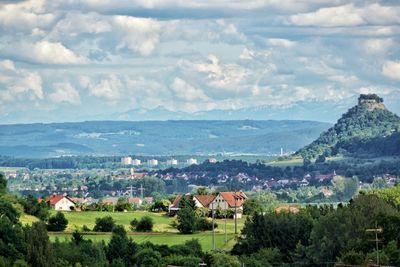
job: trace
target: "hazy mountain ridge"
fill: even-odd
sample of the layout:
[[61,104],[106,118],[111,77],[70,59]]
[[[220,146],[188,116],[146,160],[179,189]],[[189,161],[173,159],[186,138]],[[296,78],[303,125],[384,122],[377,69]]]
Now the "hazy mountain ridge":
[[0,155],[5,155],[27,157],[47,157],[67,155],[121,155],[128,154],[157,155],[204,154],[225,152],[275,154],[279,153],[281,147],[286,151],[294,151],[315,139],[322,131],[328,128],[331,124],[311,121],[255,121],[251,120],[229,121],[143,121],[139,122],[121,121],[93,121],[74,123],[65,123],[0,125]]
[[383,103],[383,99],[373,93],[369,95],[360,95],[357,105],[348,110],[337,122],[334,126],[321,134],[320,137],[305,147],[299,150],[296,154],[300,155],[304,158],[315,158],[321,155],[327,156],[339,154],[350,154],[354,156],[387,156],[400,155],[400,117],[394,113],[387,110]]

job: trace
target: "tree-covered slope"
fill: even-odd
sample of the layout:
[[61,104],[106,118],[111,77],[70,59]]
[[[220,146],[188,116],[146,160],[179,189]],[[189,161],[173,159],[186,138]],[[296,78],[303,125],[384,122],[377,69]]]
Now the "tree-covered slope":
[[350,109],[339,119],[335,125],[321,134],[319,138],[314,141],[309,145],[299,150],[296,154],[300,155],[304,158],[315,158],[320,155],[329,156],[339,154],[350,154],[353,156],[387,156],[400,155],[400,117],[393,113],[387,110],[383,104],[383,99],[374,94],[372,95],[361,95],[357,105]]

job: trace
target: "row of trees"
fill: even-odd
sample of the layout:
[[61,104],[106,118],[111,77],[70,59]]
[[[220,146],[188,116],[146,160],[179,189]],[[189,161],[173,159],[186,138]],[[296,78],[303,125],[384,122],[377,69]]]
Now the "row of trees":
[[[376,250],[375,243],[370,241],[375,237],[373,233],[367,231],[367,229],[382,228],[383,230],[379,237],[381,241],[379,248],[381,255],[381,264],[400,266],[400,213],[398,207],[392,204],[398,196],[398,188],[395,195],[390,189],[383,193],[362,193],[347,205],[339,205],[336,209],[331,205],[309,206],[297,213],[276,212],[256,213],[252,216],[248,217],[240,239],[231,252],[239,257],[248,266],[264,266],[289,264],[299,266],[312,266],[320,264],[332,265],[336,262],[341,262],[347,264],[363,264],[368,261],[376,259]],[[265,261],[268,261],[270,265],[266,265]]]

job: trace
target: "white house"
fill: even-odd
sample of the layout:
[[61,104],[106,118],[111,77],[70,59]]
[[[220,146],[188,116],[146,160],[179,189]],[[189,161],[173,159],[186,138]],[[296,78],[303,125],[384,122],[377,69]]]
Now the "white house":
[[154,159],[151,159],[147,161],[147,164],[150,166],[157,166],[158,164],[158,160]]
[[191,158],[187,160],[187,164],[190,165],[197,165],[198,164],[197,159]]
[[132,163],[132,158],[130,157],[122,157],[121,160],[121,164],[124,165],[131,165]]
[[59,195],[53,195],[46,199],[46,203],[49,203],[51,207],[52,207],[57,211],[71,211],[76,209],[76,207],[75,203],[72,199],[67,196]]
[[219,208],[223,210],[225,210],[229,209],[234,211],[236,207],[237,217],[237,218],[241,218],[242,217],[243,209],[243,205],[247,198],[247,196],[242,192],[220,192],[211,203],[210,206],[209,204],[210,209],[214,209],[214,210]]

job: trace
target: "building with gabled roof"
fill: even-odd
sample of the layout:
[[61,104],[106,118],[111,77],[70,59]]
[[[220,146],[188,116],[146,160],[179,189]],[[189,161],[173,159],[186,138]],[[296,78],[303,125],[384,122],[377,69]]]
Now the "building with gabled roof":
[[241,191],[239,192],[220,192],[215,198],[210,205],[210,208],[216,210],[214,209],[231,210],[236,210],[237,215],[237,219],[242,217],[243,209],[243,205],[245,201],[246,201],[248,197],[242,192]]
[[76,204],[70,197],[62,195],[52,195],[43,200],[39,199],[39,202],[43,201],[47,203],[53,208],[58,211],[71,211],[76,209]]

